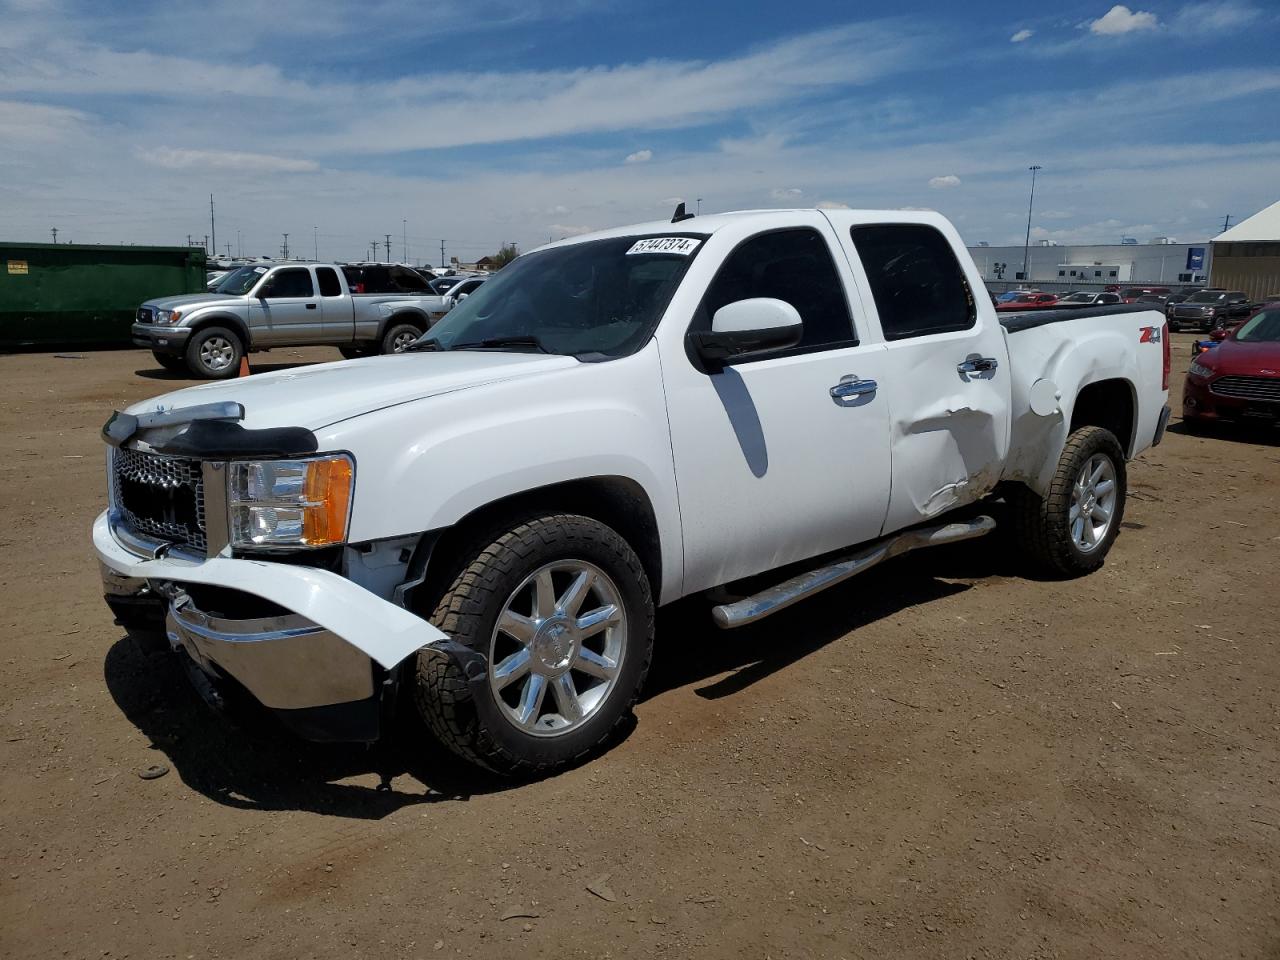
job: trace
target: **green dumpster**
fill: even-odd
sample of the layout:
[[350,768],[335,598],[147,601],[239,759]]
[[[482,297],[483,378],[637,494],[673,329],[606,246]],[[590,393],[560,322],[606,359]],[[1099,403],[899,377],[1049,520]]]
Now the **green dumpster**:
[[37,345],[85,344],[131,344],[130,327],[139,305],[150,298],[204,291],[206,280],[206,254],[203,249],[183,246],[126,246],[0,242],[0,349]]

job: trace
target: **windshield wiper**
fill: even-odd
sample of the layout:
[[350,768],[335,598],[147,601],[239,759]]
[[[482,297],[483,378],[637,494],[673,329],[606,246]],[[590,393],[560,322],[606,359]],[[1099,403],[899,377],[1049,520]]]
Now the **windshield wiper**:
[[455,350],[466,349],[477,349],[511,347],[528,347],[542,353],[550,353],[536,337],[528,335],[514,335],[486,338],[478,341],[455,344],[449,349]]

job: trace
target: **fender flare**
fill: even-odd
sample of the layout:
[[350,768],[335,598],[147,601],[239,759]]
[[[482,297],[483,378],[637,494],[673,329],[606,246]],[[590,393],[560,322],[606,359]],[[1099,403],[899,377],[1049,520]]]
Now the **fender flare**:
[[380,342],[385,336],[390,327],[398,323],[410,323],[424,333],[430,326],[430,318],[426,311],[419,308],[406,306],[398,309],[393,313],[381,319],[377,329],[376,340]]
[[254,347],[247,323],[241,318],[233,314],[216,313],[207,315],[201,315],[189,324],[190,336],[194,336],[199,331],[210,326],[226,326],[232,329],[240,337],[246,353]]

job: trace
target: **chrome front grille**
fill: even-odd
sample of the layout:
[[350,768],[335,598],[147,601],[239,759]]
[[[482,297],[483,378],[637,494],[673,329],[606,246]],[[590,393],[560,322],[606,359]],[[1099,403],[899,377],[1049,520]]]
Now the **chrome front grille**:
[[1275,402],[1280,402],[1280,377],[1267,377],[1231,375],[1221,377],[1210,384],[1210,391],[1217,395],[1240,399]]
[[200,552],[207,552],[207,544],[203,471],[200,461],[159,455],[125,448],[116,448],[113,452],[111,477],[113,505],[123,520],[136,534],[189,547]]

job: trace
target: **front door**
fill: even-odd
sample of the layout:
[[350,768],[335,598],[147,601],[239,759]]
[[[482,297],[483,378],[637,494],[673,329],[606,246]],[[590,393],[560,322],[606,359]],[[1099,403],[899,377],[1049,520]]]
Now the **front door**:
[[310,269],[303,267],[289,267],[276,270],[267,280],[265,285],[250,302],[255,341],[264,346],[314,343],[322,340],[323,317]]
[[663,359],[685,551],[685,593],[701,590],[876,537],[882,527],[888,496],[890,472],[887,405],[877,391],[883,359],[883,344],[859,345],[855,339],[846,287],[849,273],[836,268],[830,225],[815,212],[811,226],[747,237],[730,253],[695,312],[690,329],[709,329],[713,312],[731,301],[768,296],[789,302],[800,314],[804,327],[800,345],[714,370],[700,369],[698,361],[683,352]]

